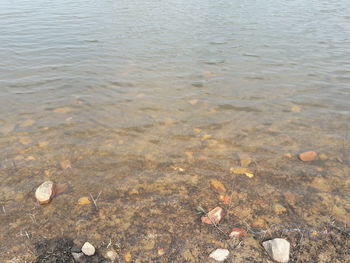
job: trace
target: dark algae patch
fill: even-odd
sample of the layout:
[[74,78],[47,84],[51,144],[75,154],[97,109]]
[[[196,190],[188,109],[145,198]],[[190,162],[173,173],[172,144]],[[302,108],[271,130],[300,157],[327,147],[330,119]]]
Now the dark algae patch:
[[55,238],[47,240],[42,241],[34,245],[36,252],[38,255],[34,263],[72,263],[76,262],[81,263],[101,263],[108,262],[102,257],[97,253],[93,256],[89,256],[81,255],[78,260],[74,260],[74,257],[72,256],[72,252],[81,252],[80,249],[74,246],[73,240],[69,238],[59,237],[60,238]]
[[74,262],[74,259],[72,255],[71,249],[73,246],[73,240],[68,238],[52,238],[54,239],[45,240],[35,244],[35,248],[38,255],[37,260],[36,258],[35,263],[67,263]]

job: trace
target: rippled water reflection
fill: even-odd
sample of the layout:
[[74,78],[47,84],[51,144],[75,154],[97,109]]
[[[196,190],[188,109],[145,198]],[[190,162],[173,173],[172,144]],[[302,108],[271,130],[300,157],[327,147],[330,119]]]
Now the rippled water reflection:
[[[276,224],[281,229],[291,225],[317,229],[332,216],[338,221],[349,223],[349,199],[350,57],[350,6],[347,0],[298,1],[197,1],[141,1],[131,0],[49,1],[3,0],[0,4],[0,131],[1,190],[0,199],[2,207],[0,232],[1,248],[0,257],[12,260],[19,252],[21,260],[33,258],[30,245],[46,238],[67,235],[79,242],[88,239],[101,248],[111,239],[121,244],[116,250],[122,255],[129,251],[134,259],[167,257],[170,261],[204,259],[215,242],[215,234],[200,225],[195,209],[200,204],[208,210],[220,204],[217,194],[210,186],[210,179],[221,180],[232,195],[232,204],[224,206],[227,212],[223,228],[247,224],[262,230]],[[43,181],[48,179],[68,185],[68,190],[46,207],[38,207],[33,197],[33,190]],[[254,179],[230,173],[230,168],[239,166],[242,153],[253,161],[247,166],[255,173]],[[312,149],[323,157],[310,164],[302,163],[295,157],[299,152]],[[102,191],[98,206],[78,206],[78,199],[83,196],[96,195]],[[70,159],[72,169],[62,169],[59,162]],[[286,152],[292,154],[292,158],[285,157]],[[165,255],[160,255],[159,250],[163,248]]]

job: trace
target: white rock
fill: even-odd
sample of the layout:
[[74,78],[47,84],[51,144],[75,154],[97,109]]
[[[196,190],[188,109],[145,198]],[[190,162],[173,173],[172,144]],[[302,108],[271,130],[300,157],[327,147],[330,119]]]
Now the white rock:
[[109,250],[108,252],[107,250],[106,257],[112,261],[113,262],[116,260],[118,255],[117,252],[116,252],[113,250]]
[[289,261],[290,245],[290,244],[287,240],[280,238],[277,238],[263,242],[263,245],[265,249],[272,258],[276,261],[281,263],[285,263]]
[[85,242],[83,246],[82,247],[82,251],[85,255],[90,256],[94,255],[95,254],[95,250],[94,246],[90,243],[89,242]]
[[209,257],[214,259],[215,260],[219,262],[221,262],[225,260],[226,260],[229,255],[229,251],[226,249],[216,249],[216,250],[212,252],[209,256]]
[[43,183],[36,189],[35,196],[37,200],[40,204],[44,204],[49,203],[54,194],[54,183],[51,181],[46,181]]

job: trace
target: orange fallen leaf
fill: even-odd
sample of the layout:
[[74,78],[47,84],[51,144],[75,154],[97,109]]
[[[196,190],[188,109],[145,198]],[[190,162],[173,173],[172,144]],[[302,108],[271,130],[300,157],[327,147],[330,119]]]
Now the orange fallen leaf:
[[210,182],[211,186],[217,191],[223,193],[227,192],[226,191],[226,189],[224,185],[219,181],[215,179],[212,179]]
[[78,204],[81,205],[86,205],[91,204],[91,202],[89,198],[87,197],[81,197],[80,199],[79,197]]

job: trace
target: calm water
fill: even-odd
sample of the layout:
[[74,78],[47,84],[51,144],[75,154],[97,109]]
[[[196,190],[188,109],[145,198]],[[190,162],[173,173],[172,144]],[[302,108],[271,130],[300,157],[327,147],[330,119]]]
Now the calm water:
[[[165,250],[165,257],[189,258],[187,251],[194,242],[198,248],[203,240],[189,234],[201,227],[194,208],[200,204],[208,210],[221,204],[210,184],[211,179],[220,180],[233,195],[232,205],[224,206],[228,214],[223,226],[228,228],[246,222],[260,230],[274,224],[282,228],[292,224],[317,228],[331,216],[340,221],[349,223],[350,81],[350,6],[349,0],[268,0],[218,1],[180,0],[151,1],[123,0],[31,0],[1,0],[0,5],[0,203],[3,207],[0,217],[0,258],[13,259],[18,252],[26,261],[34,257],[30,245],[46,238],[65,235],[77,240],[90,239],[100,248],[111,239],[122,244],[116,249],[122,255],[131,250],[132,259],[157,257],[161,248]],[[32,192],[42,182],[49,179],[68,186],[68,190],[45,207],[37,206]],[[246,166],[256,175],[252,178],[230,173],[230,168],[240,166],[243,154],[251,162]],[[296,159],[296,155],[304,150],[314,150],[323,156],[308,165]],[[98,207],[77,205],[81,196],[97,196],[100,191]],[[59,163],[65,160],[71,161],[71,169],[62,169]],[[192,251],[193,258],[197,258],[205,252]],[[281,204],[286,210],[281,212],[272,204]],[[174,249],[174,242],[183,249]],[[284,157],[289,152],[293,158]]]

